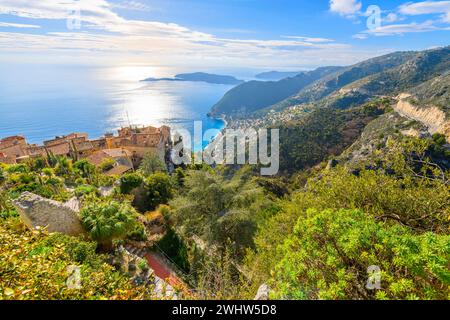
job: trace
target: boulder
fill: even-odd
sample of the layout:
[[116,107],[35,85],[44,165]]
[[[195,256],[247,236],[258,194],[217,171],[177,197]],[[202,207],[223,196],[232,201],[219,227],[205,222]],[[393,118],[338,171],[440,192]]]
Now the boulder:
[[49,233],[57,232],[74,236],[80,235],[85,233],[79,215],[79,204],[74,200],[64,203],[44,198],[38,195],[29,192],[25,192],[16,200],[13,203],[25,225],[33,229],[37,227],[46,227]]

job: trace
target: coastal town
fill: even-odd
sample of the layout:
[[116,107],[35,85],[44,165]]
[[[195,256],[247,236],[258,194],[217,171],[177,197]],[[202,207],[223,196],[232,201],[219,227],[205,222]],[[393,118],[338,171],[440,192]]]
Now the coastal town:
[[130,127],[119,128],[117,135],[109,133],[98,139],[89,139],[88,133],[73,133],[62,136],[57,136],[53,139],[44,141],[43,145],[29,144],[24,136],[19,135],[7,137],[0,139],[0,163],[13,164],[26,162],[30,159],[41,157],[56,156],[64,156],[75,160],[86,159],[93,164],[98,166],[107,161],[113,161],[114,164],[110,170],[105,173],[108,175],[121,175],[132,170],[138,166],[145,154],[152,154],[157,155],[164,163],[166,155],[171,143],[171,134],[170,127],[166,126],[156,127],[151,126],[143,127]]

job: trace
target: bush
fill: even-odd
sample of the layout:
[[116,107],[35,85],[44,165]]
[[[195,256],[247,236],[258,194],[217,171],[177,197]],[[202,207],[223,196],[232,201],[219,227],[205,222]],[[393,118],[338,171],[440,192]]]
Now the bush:
[[90,194],[99,195],[99,193],[98,189],[92,186],[88,185],[81,185],[76,188],[74,192],[75,196],[79,198],[83,197],[86,195]]
[[100,164],[99,169],[103,172],[105,172],[111,170],[114,166],[116,162],[114,159],[106,159]]
[[[117,271],[111,266],[107,264],[107,257],[95,253],[96,243],[83,241],[78,238],[55,234],[49,235],[44,232],[40,232],[24,230],[15,231],[8,221],[0,221],[0,268],[1,272],[0,281],[0,300],[6,299],[35,300],[69,300],[116,299],[120,300],[135,299],[147,299],[152,298],[151,288],[147,289],[132,284],[128,276]],[[75,266],[79,267],[81,279],[81,288],[76,290],[68,287],[67,282],[70,275],[69,268]]]
[[[391,225],[380,222],[358,210],[327,210],[320,212],[310,208],[304,218],[299,219],[292,234],[281,248],[284,257],[278,264],[271,284],[275,290],[274,298],[303,299],[447,299],[449,294],[450,274],[448,263],[450,256],[450,236],[428,233],[417,235],[406,228],[398,225]],[[370,290],[366,288],[369,266],[378,266],[381,270],[381,290]]]
[[131,173],[123,175],[120,179],[120,192],[123,194],[130,194],[133,189],[137,188],[142,185],[143,181],[143,180],[142,176],[136,173]]

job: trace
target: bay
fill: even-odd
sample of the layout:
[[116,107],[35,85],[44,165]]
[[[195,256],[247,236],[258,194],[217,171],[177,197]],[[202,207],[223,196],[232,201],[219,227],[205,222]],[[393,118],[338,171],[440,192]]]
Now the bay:
[[[103,67],[27,64],[20,65],[0,65],[0,138],[18,134],[26,137],[29,143],[41,143],[56,136],[76,132],[87,132],[91,138],[99,137],[108,132],[114,132],[121,127],[130,125],[169,125],[174,131],[181,128],[189,130],[193,135],[194,121],[202,121],[203,130],[224,128],[223,120],[207,118],[210,108],[233,86],[211,84],[199,82],[139,82],[143,78],[170,76],[176,74],[178,70],[168,67],[124,66]],[[209,142],[205,141],[204,146]]]

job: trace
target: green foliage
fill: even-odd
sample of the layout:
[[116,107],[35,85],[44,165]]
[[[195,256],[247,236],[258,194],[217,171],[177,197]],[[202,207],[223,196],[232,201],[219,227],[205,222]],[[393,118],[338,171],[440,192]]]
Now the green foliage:
[[[147,299],[152,297],[152,292],[142,287],[133,286],[128,276],[115,271],[113,267],[107,264],[107,257],[95,253],[96,243],[82,241],[78,238],[55,234],[49,235],[43,232],[29,231],[15,228],[12,219],[0,222],[0,299],[39,300],[69,300],[116,299],[120,300],[135,299]],[[70,289],[67,285],[67,281],[70,275],[69,268],[75,266],[80,268],[81,282],[81,289]]]
[[90,194],[97,195],[98,197],[99,193],[98,189],[93,186],[89,185],[80,185],[75,189],[74,194],[79,198],[83,197]]
[[189,171],[185,184],[185,192],[170,202],[172,209],[172,217],[177,225],[182,227],[184,236],[188,237],[197,236],[201,238],[212,246],[217,247],[223,251],[230,243],[236,259],[240,258],[247,247],[253,246],[253,235],[256,229],[256,221],[263,210],[271,206],[271,200],[264,196],[263,191],[243,170],[235,174],[231,179],[227,179],[213,171]]
[[56,160],[55,169],[55,173],[60,176],[65,176],[70,174],[73,173],[73,165],[72,160],[62,156],[58,156],[54,159]]
[[184,185],[186,177],[185,171],[181,168],[176,168],[173,176],[175,181],[175,185],[178,187],[184,187]]
[[360,107],[347,110],[339,110],[326,108],[317,110],[300,120],[282,125],[280,128],[280,170],[284,171],[293,172],[310,167],[319,163],[331,155],[338,155],[347,147],[351,145],[359,136],[366,125],[377,116],[382,113],[385,106],[383,99]]
[[81,175],[81,177],[88,179],[92,178],[93,174],[94,176],[96,172],[96,167],[87,160],[83,159],[78,161],[73,164],[73,168]]
[[139,169],[142,172],[144,176],[146,176],[159,172],[166,172],[167,170],[166,166],[160,159],[158,155],[152,153],[148,153],[144,155],[144,156],[140,166]]
[[280,80],[276,82],[256,81],[252,81],[246,82],[230,90],[212,109],[212,113],[216,115],[226,114],[229,115],[244,115],[260,109],[268,107],[293,95],[315,81],[340,69],[337,67],[326,67],[324,68],[319,68],[313,71],[301,72],[297,76]]
[[133,231],[137,223],[137,212],[127,203],[121,203],[114,201],[92,201],[84,206],[80,213],[84,227],[90,233],[91,237],[105,247],[105,249],[112,245],[112,240],[125,238],[129,232]]
[[[358,210],[341,210],[337,211],[327,210],[321,212],[311,209],[297,222],[292,235],[285,242],[281,249],[283,257],[276,267],[272,283],[275,298],[302,299],[447,299],[449,294],[450,274],[448,263],[450,256],[450,236],[428,233],[416,235],[405,227],[378,222],[371,217]],[[369,279],[367,269],[371,266],[378,266],[381,270],[381,290],[371,290],[364,287]]]
[[106,159],[100,164],[99,169],[103,172],[105,172],[112,169],[114,166],[116,162],[114,159]]
[[186,273],[189,273],[190,269],[188,258],[188,249],[183,241],[176,233],[173,229],[169,228],[164,236],[156,245],[157,250],[161,250],[165,254],[176,264],[176,266]]
[[151,210],[155,210],[159,205],[163,204],[167,204],[173,195],[173,190],[172,183],[169,176],[164,173],[156,173],[147,177],[144,181],[143,193],[142,198],[142,202],[138,203],[138,208],[143,212]]
[[10,174],[17,173],[25,173],[29,172],[29,169],[27,165],[22,163],[23,164],[17,164],[8,166],[6,171]]
[[133,189],[137,188],[142,185],[143,181],[143,179],[141,175],[137,173],[130,173],[123,175],[120,179],[120,192],[123,194],[130,194],[130,193]]

